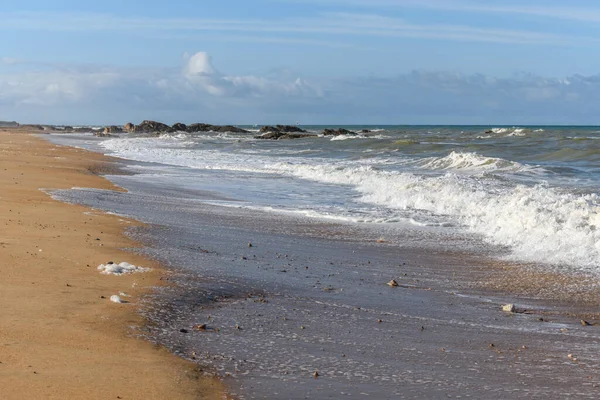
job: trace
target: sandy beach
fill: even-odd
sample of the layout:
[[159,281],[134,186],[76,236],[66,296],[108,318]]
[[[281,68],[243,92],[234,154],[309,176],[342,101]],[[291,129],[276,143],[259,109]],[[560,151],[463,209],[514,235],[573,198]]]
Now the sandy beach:
[[[0,134],[0,223],[3,227],[0,236],[0,383],[2,399],[166,399],[227,398],[220,380],[201,377],[195,366],[148,342],[135,337],[136,328],[144,321],[135,311],[141,296],[160,283],[165,272],[155,262],[121,249],[137,247],[136,243],[123,235],[124,228],[134,226],[136,222],[75,205],[55,201],[41,189],[84,187],[119,190],[105,179],[94,174],[109,159],[99,154],[53,145],[24,131],[1,129]],[[118,276],[101,275],[96,266],[109,261],[125,262],[152,268],[152,272]],[[121,292],[129,295],[127,304],[115,304],[108,298]]]

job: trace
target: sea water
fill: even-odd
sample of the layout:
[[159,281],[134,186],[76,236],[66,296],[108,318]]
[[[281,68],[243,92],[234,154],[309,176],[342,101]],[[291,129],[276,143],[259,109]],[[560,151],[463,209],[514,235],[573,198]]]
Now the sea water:
[[[351,224],[380,224],[382,231],[397,227],[403,229],[435,229],[446,234],[471,235],[489,246],[505,249],[501,256],[512,261],[534,263],[560,271],[600,273],[600,201],[597,193],[600,182],[600,127],[503,127],[457,126],[353,126],[347,128],[359,134],[272,141],[254,138],[259,133],[249,126],[247,134],[205,132],[152,135],[123,135],[115,138],[99,139],[84,135],[55,136],[54,140],[82,145],[115,156],[144,163],[136,166],[134,179],[167,185],[183,190],[203,190],[224,193],[225,199],[209,201],[222,206],[247,208],[273,213],[290,213],[323,220],[334,220]],[[305,126],[306,131],[319,134],[326,126]]]

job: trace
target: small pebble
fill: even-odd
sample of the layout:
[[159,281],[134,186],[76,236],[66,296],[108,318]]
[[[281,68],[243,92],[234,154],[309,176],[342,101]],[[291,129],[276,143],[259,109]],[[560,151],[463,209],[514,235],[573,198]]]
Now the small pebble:
[[514,304],[507,304],[502,306],[502,311],[506,312],[510,312],[511,313],[515,312],[515,308]]

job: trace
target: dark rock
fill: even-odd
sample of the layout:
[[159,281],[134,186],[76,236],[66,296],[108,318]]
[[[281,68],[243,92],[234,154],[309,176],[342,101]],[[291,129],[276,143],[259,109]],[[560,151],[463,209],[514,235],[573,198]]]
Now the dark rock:
[[207,132],[211,130],[212,126],[213,125],[201,123],[195,123],[187,126],[187,132],[191,133],[202,132]]
[[256,139],[278,140],[293,139],[298,139],[311,137],[315,137],[318,135],[303,133],[293,133],[273,132],[269,132],[253,137]]
[[371,130],[365,129],[363,129],[359,132],[362,133],[371,133]]
[[272,126],[262,126],[259,131],[259,132],[263,133],[278,132],[280,131],[276,128]]
[[173,130],[179,132],[183,132],[187,131],[187,127],[185,124],[181,123],[177,123],[172,126],[172,128]]
[[158,121],[144,120],[140,125],[135,126],[134,131],[137,133],[166,133],[173,132],[173,129],[169,126],[163,123],[157,122]]
[[250,133],[243,129],[234,126],[228,125],[223,126],[213,125],[201,123],[195,123],[187,126],[187,132],[192,133],[199,132],[203,132],[236,133]]
[[188,333],[188,330],[184,328],[183,328],[179,330],[179,332],[184,333]]
[[306,131],[296,126],[286,125],[277,125],[275,126],[265,126],[261,127],[260,132],[263,133],[273,132],[288,133],[306,133]]
[[350,135],[356,135],[356,133],[343,128],[338,128],[337,130],[331,129],[325,129],[322,134],[325,136],[331,136]]
[[249,133],[249,132],[243,129],[234,126],[228,125],[224,125],[226,126],[212,126],[212,131],[226,133],[224,132],[233,133]]

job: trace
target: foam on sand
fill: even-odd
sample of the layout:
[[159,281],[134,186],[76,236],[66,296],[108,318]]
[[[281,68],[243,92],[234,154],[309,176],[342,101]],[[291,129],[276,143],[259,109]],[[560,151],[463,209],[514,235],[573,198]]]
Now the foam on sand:
[[118,275],[118,276],[126,274],[142,272],[147,272],[151,269],[133,265],[126,262],[116,263],[108,262],[110,263],[98,265],[98,269],[102,274],[109,275]]
[[110,301],[116,303],[123,303],[123,302],[120,297],[121,296],[116,295],[112,295],[110,298]]

